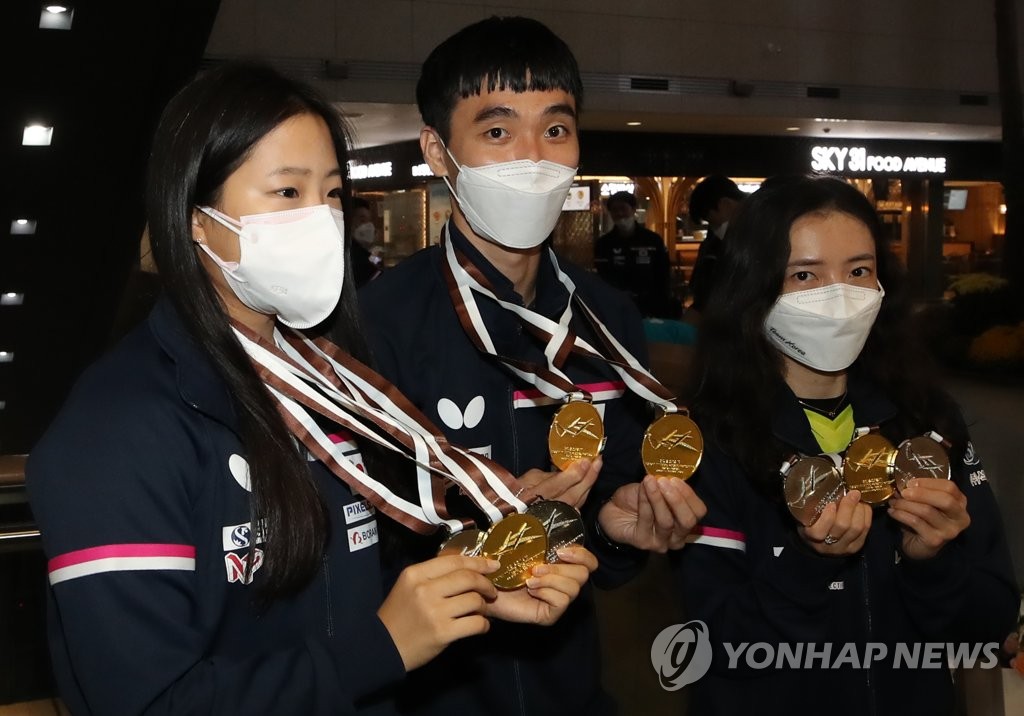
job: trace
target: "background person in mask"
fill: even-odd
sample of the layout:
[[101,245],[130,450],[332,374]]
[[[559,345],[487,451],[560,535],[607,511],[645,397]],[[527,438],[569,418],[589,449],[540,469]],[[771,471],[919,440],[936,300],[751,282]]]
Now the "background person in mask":
[[[519,17],[494,17],[463,28],[436,47],[423,64],[416,96],[424,122],[419,141],[427,164],[452,190],[452,215],[442,235],[443,245],[422,250],[369,284],[359,294],[366,327],[379,369],[454,441],[491,456],[544,497],[582,508],[589,535],[587,546],[598,554],[602,568],[594,575],[610,584],[628,579],[638,567],[644,549],[679,548],[704,509],[685,483],[644,477],[639,457],[641,436],[650,416],[644,403],[625,392],[621,378],[604,362],[572,354],[561,365],[569,380],[590,393],[602,412],[608,442],[601,457],[574,463],[561,472],[552,469],[547,442],[551,422],[560,401],[550,398],[471,337],[459,316],[472,316],[471,330],[487,333],[489,346],[502,356],[536,365],[546,364],[544,344],[524,328],[512,306],[548,321],[562,317],[570,296],[544,244],[556,224],[579,160],[577,117],[583,90],[578,68],[568,46],[538,21]],[[399,703],[406,714],[607,714],[614,710],[598,679],[600,656],[592,597],[586,590],[557,623],[545,630],[498,624],[486,636],[468,641],[404,683]],[[644,359],[644,342],[640,317],[629,299],[588,272],[563,264],[578,293],[623,346]],[[497,300],[456,288],[458,272],[471,272],[490,285]],[[596,344],[592,329],[576,310],[570,323],[572,330]],[[437,549],[436,542],[420,541],[425,555]]]
[[349,246],[349,253],[355,283],[357,289],[380,274],[382,263],[372,205],[363,197],[352,197],[349,214],[351,227],[351,242]]
[[[375,512],[324,463],[308,456],[306,439],[285,421],[246,345],[295,339],[333,315],[336,341],[353,356],[364,356],[351,271],[345,262],[341,208],[346,193],[347,135],[329,103],[270,69],[229,63],[200,76],[169,103],[153,141],[147,195],[149,231],[164,291],[147,320],[86,372],[29,459],[26,482],[49,562],[51,651],[59,690],[72,714],[157,713],[335,714],[361,712],[365,698],[432,658],[453,640],[486,631],[497,592],[484,575],[498,566],[481,557],[438,557],[404,570],[389,591],[382,589]],[[307,414],[306,432],[331,432],[332,457],[362,468],[359,446],[337,426]],[[537,590],[557,589],[550,578],[538,575]],[[376,703],[373,713],[393,713],[387,701]]]
[[710,226],[698,252],[690,282],[691,308],[698,313],[705,309],[716,282],[718,259],[721,253],[724,239],[732,218],[747,195],[729,177],[713,174],[704,178],[692,190],[689,201],[689,216],[695,224],[706,223]]
[[[892,668],[895,643],[999,643],[1014,623],[1018,599],[997,505],[958,409],[937,386],[910,334],[911,326],[898,263],[884,245],[880,223],[870,202],[854,187],[836,178],[804,178],[775,183],[748,198],[731,224],[718,269],[719,278],[703,319],[699,358],[702,374],[694,406],[709,445],[692,485],[709,507],[701,537],[678,558],[685,614],[707,624],[715,659],[711,672],[696,684],[692,709],[699,714],[789,714],[825,708],[834,714],[934,714],[954,712],[952,686],[944,655],[935,668]],[[857,426],[874,429],[894,445],[934,430],[949,442],[950,479],[916,478],[882,505],[877,492],[842,491],[839,481],[826,492],[820,473],[796,484],[799,494],[828,504],[813,523],[803,527],[790,513],[784,494],[780,467],[794,455],[844,454]],[[856,664],[796,669],[751,668],[743,654],[732,669],[722,644],[765,643],[777,651],[780,645],[831,645],[830,665],[849,642],[858,648]],[[860,669],[867,641],[887,644],[887,656]],[[935,451],[925,448],[919,461],[943,478]]]
[[637,199],[631,192],[622,191],[611,195],[606,201],[606,208],[614,223],[613,229],[596,240],[594,250],[594,264],[598,274],[611,285],[627,292],[631,297],[644,317],[677,318],[681,315],[681,306],[671,293],[670,260],[662,237],[636,222]]

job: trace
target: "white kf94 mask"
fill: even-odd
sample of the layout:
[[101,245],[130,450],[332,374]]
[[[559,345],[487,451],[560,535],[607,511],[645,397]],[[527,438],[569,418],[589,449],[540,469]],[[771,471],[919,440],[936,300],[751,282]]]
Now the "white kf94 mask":
[[514,249],[529,249],[540,245],[551,233],[556,225],[576,173],[575,168],[548,161],[534,162],[526,159],[473,167],[460,165],[446,146],[446,151],[459,170],[454,189],[446,176],[444,179],[473,231],[478,235],[500,245]]
[[239,236],[240,258],[239,262],[225,262],[204,244],[198,245],[220,268],[228,284],[242,303],[260,313],[275,315],[284,325],[297,329],[305,329],[317,325],[328,317],[339,302],[344,279],[344,219],[341,211],[325,204],[291,210],[243,216],[237,221],[210,207],[197,208]]
[[844,370],[853,363],[863,348],[881,306],[884,291],[879,284],[878,290],[839,283],[827,286],[784,294],[780,296],[768,314],[765,324],[765,331],[774,346],[795,361],[818,370],[832,372]]

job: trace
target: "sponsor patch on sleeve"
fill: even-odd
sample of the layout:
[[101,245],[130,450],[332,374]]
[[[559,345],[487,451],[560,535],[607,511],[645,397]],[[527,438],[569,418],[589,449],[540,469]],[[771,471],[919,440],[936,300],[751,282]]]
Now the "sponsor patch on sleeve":
[[347,533],[348,541],[350,552],[355,552],[371,546],[377,543],[379,539],[378,528],[376,519],[366,524],[357,526],[349,529]]
[[360,500],[343,506],[346,524],[352,524],[374,516],[376,509],[365,500]]

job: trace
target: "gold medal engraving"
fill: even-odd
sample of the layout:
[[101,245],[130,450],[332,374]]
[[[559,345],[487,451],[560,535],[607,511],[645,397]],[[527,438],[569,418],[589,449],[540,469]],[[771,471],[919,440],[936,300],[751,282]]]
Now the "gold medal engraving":
[[883,505],[892,495],[894,490],[893,477],[893,465],[897,451],[886,438],[874,433],[869,433],[854,440],[848,448],[843,466],[843,476],[848,490],[857,490],[861,492],[861,499],[866,503],[872,505]]
[[512,514],[492,526],[485,536],[481,549],[483,555],[499,561],[501,565],[497,571],[487,575],[497,588],[504,590],[513,590],[522,587],[530,576],[532,567],[544,563],[548,546],[547,535],[540,520],[530,514]]
[[570,505],[561,501],[547,500],[540,500],[530,505],[526,512],[539,520],[547,533],[548,541],[547,562],[552,563],[558,562],[557,549],[574,544],[583,544],[585,537],[584,523],[578,511]]
[[902,441],[897,449],[894,463],[896,487],[901,491],[905,489],[910,480],[920,478],[950,479],[951,474],[948,453],[941,444],[926,436],[919,436]]
[[470,556],[478,556],[484,539],[484,533],[477,529],[468,529],[453,535],[443,542],[438,551],[438,556],[443,556],[452,554]]
[[594,459],[602,452],[606,441],[602,419],[596,408],[590,403],[579,401],[572,401],[560,408],[554,417],[549,431],[548,444],[552,463],[560,470],[564,470],[580,459]]
[[784,477],[784,492],[787,505],[791,513],[801,524],[808,527],[814,524],[828,504],[841,498],[845,493],[845,487],[842,476],[832,461],[823,457],[802,457],[797,459]]
[[703,440],[701,432],[696,423],[687,416],[679,413],[669,413],[653,422],[648,428],[644,436],[641,450],[643,463],[648,474],[665,477],[689,478],[697,470],[703,453]]

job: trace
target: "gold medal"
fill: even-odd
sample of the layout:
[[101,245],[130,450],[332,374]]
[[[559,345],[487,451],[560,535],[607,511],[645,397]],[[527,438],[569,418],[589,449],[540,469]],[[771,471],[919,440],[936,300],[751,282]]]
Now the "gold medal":
[[438,556],[453,555],[478,556],[484,539],[484,533],[477,529],[468,529],[452,535],[442,543],[438,550]]
[[679,413],[669,413],[655,421],[648,427],[642,442],[641,455],[644,466],[648,474],[665,477],[677,477],[685,480],[693,474],[699,465],[703,452],[703,440],[701,432],[696,423],[686,415]]
[[897,489],[901,491],[905,489],[910,480],[917,478],[927,478],[950,479],[951,474],[948,454],[942,444],[927,436],[919,436],[902,441],[897,449],[894,464],[896,485]]
[[560,470],[564,470],[580,459],[593,459],[599,456],[604,448],[606,439],[602,419],[596,408],[591,403],[580,401],[572,401],[560,408],[553,418],[549,432],[548,443],[552,463]]
[[805,528],[813,525],[828,504],[841,498],[845,493],[845,487],[842,476],[832,461],[825,457],[801,457],[796,459],[784,476],[784,492],[787,505],[791,513]]
[[547,562],[552,563],[558,562],[557,550],[563,547],[575,544],[583,544],[585,537],[585,530],[583,521],[579,512],[569,504],[560,501],[550,500],[540,500],[531,504],[526,513],[539,519],[547,534],[548,540]]
[[882,505],[892,496],[894,490],[893,477],[893,464],[897,451],[887,439],[875,433],[869,433],[854,440],[848,448],[843,466],[843,476],[848,490],[860,490],[862,502],[872,505]]
[[548,546],[547,534],[542,523],[533,515],[513,513],[491,527],[484,538],[481,548],[482,555],[499,561],[501,565],[497,571],[487,575],[497,588],[504,590],[513,590],[522,587],[529,578],[533,567],[544,563]]

